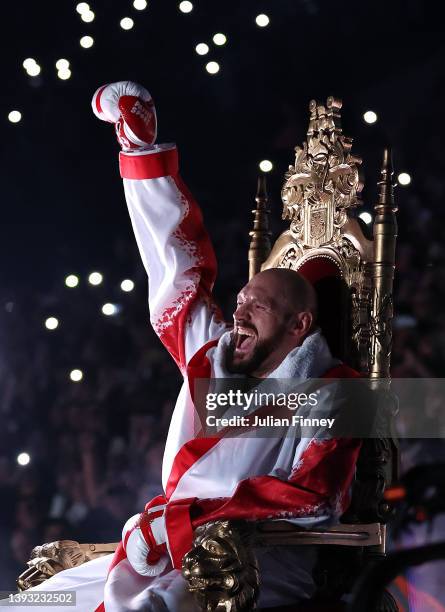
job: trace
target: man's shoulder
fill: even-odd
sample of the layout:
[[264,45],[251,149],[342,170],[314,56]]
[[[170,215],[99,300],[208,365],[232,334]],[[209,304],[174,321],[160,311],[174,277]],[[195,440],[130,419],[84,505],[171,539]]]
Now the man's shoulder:
[[340,363],[328,369],[322,376],[322,378],[360,378],[361,376],[359,372],[353,368],[343,363]]

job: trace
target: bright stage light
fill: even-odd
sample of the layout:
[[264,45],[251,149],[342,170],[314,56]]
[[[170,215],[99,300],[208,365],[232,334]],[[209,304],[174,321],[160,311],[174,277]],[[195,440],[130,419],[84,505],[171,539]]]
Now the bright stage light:
[[58,78],[62,80],[68,80],[71,76],[71,70],[68,68],[61,70],[58,71]]
[[83,48],[87,49],[92,47],[94,43],[94,39],[90,36],[83,36],[80,40],[80,44]]
[[270,21],[269,17],[265,14],[259,14],[256,18],[255,20],[257,25],[260,27],[266,27],[270,22]]
[[70,288],[72,288],[76,287],[79,283],[79,279],[76,275],[72,274],[73,275],[68,275],[65,280],[65,285]]
[[103,276],[101,273],[97,272],[93,272],[89,275],[88,280],[88,282],[92,285],[99,285],[101,284],[103,280]]
[[89,23],[93,21],[95,17],[95,15],[93,11],[89,10],[81,14],[81,18],[84,22]]
[[202,56],[207,54],[209,52],[209,48],[207,44],[203,43],[200,43],[196,45],[195,50],[197,54]]
[[22,116],[20,112],[16,110],[12,110],[8,115],[8,120],[12,123],[17,123],[21,121]]
[[124,17],[120,22],[120,25],[122,29],[127,30],[129,30],[133,28],[134,24],[134,20],[128,17]]
[[376,122],[378,118],[376,113],[373,111],[366,111],[363,116],[364,121],[369,124],[372,124]]
[[59,323],[58,319],[55,317],[50,317],[46,319],[45,323],[45,327],[49,330],[53,330],[57,328],[59,324]]
[[187,0],[183,0],[179,5],[179,10],[184,13],[190,13],[193,9],[193,3]]
[[36,63],[35,64],[29,65],[29,66],[26,70],[27,74],[32,77],[35,77],[39,75],[41,71],[41,67]]
[[208,73],[213,75],[214,74],[218,73],[220,69],[220,67],[218,63],[214,61],[213,61],[206,63],[206,69]]
[[363,220],[366,224],[370,224],[372,221],[372,215],[368,212],[364,211],[359,214],[359,218]]
[[403,172],[398,175],[398,183],[403,186],[406,186],[410,184],[411,182],[411,176],[407,173]]
[[29,454],[25,452],[21,452],[17,457],[17,463],[21,466],[25,466],[29,464],[31,459]]
[[224,45],[227,41],[227,39],[225,35],[221,33],[218,33],[213,36],[213,40],[214,44],[220,46]]
[[134,288],[134,283],[133,281],[129,279],[124,279],[126,280],[123,280],[120,286],[123,292],[131,292]]
[[134,0],[133,5],[133,7],[137,10],[144,10],[147,6],[147,4],[146,0]]
[[28,58],[24,60],[22,64],[23,68],[27,71],[29,70],[29,68],[37,64],[36,60],[32,58]]
[[107,316],[112,316],[118,313],[118,307],[114,304],[111,303],[107,303],[102,306],[102,313]]
[[77,3],[76,10],[80,15],[82,15],[90,11],[90,9],[89,4],[85,2],[82,2],[78,4]]
[[259,164],[259,168],[264,172],[269,172],[273,169],[273,165],[271,161],[269,160],[262,160]]
[[68,60],[62,58],[62,59],[57,60],[56,64],[55,65],[57,70],[64,70],[69,69],[70,63]]
[[70,373],[70,379],[74,382],[80,382],[83,378],[83,372],[79,369],[73,369]]

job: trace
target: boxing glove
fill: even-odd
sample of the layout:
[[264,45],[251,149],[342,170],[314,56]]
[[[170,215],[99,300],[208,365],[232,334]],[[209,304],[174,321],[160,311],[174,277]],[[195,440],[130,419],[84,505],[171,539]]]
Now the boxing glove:
[[102,86],[97,89],[92,99],[92,108],[95,115],[100,119],[115,124],[117,139],[124,152],[139,150],[149,147],[156,141],[157,127],[156,110],[150,94],[143,86],[130,81],[122,81]]

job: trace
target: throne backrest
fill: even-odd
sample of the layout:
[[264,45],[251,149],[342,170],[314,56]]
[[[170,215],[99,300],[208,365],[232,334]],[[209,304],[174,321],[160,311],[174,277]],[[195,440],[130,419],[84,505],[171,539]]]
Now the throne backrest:
[[361,220],[354,215],[355,209],[361,205],[360,194],[363,186],[359,173],[362,160],[351,152],[353,140],[343,135],[340,120],[341,101],[330,96],[325,106],[312,100],[309,105],[310,117],[306,141],[295,149],[295,161],[286,174],[282,190],[283,218],[290,220],[290,227],[280,235],[271,249],[269,240],[267,198],[263,179],[259,183],[255,220],[249,252],[250,277],[259,271],[273,267],[286,267],[298,271],[313,283],[319,298],[319,323],[334,355],[359,370],[362,375],[374,378],[389,378],[391,345],[392,293],[396,236],[397,232],[393,191],[391,157],[389,151],[385,151],[380,188],[379,201],[375,207],[374,238],[369,240],[363,232]]

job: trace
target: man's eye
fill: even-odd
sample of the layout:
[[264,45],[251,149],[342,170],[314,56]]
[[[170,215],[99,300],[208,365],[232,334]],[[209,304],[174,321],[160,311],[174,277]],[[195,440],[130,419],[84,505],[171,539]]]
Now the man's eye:
[[264,305],[260,304],[257,303],[256,306],[256,308],[261,310],[265,310],[267,308]]

